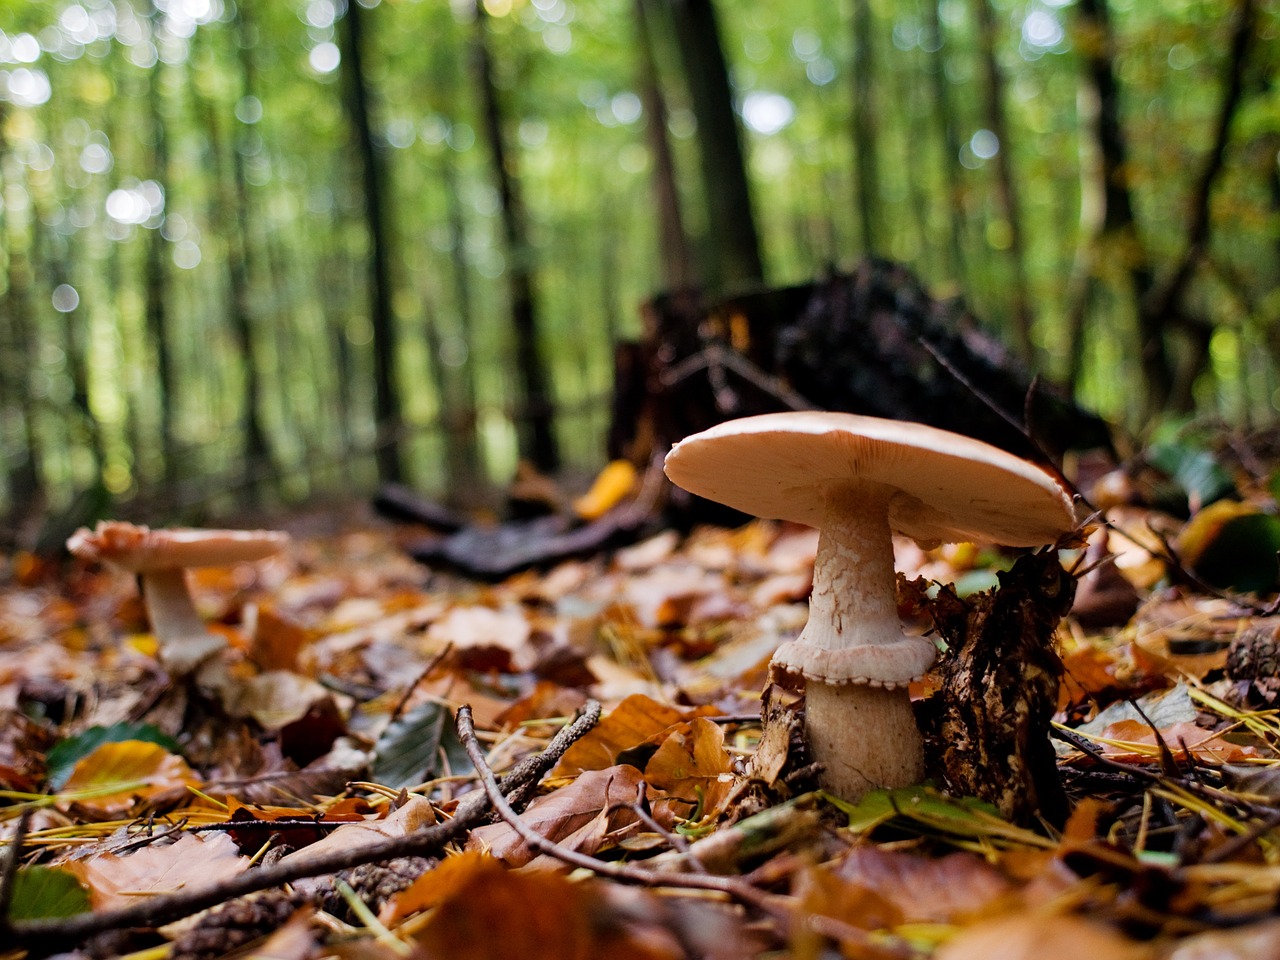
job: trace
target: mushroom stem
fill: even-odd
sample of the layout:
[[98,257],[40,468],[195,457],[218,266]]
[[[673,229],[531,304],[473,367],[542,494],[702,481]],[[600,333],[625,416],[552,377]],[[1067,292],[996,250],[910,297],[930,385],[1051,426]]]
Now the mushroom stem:
[[158,642],[160,656],[167,669],[174,675],[186,675],[192,673],[199,664],[226,645],[223,639],[209,632],[194,606],[183,568],[152,570],[141,574],[143,596],[152,631]]
[[824,765],[820,780],[826,790],[846,800],[856,800],[872,788],[907,786],[923,778],[923,750],[906,685],[924,673],[934,659],[935,649],[929,640],[903,634],[897,611],[892,537],[888,517],[890,489],[877,483],[845,483],[827,493],[825,519],[820,532],[808,621],[799,638],[779,648],[773,662],[798,670],[806,676],[806,737],[813,759]]
[[822,764],[819,780],[825,791],[853,803],[872,789],[904,787],[921,782],[924,777],[923,745],[907,688],[889,689],[859,684],[831,684],[809,679],[806,684],[805,715],[806,738],[812,759]]
[[895,601],[894,560],[891,532],[887,517],[889,490],[880,484],[862,483],[845,485],[828,496],[825,521],[820,532],[810,604],[810,618],[800,638],[821,649],[841,650],[854,645],[894,645],[903,639]]

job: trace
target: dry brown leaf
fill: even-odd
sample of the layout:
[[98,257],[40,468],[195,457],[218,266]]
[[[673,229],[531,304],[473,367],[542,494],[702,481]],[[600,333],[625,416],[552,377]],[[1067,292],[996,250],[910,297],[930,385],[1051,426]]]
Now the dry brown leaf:
[[448,644],[460,651],[493,649],[509,655],[512,670],[518,671],[530,669],[537,661],[537,652],[530,643],[532,627],[525,613],[519,607],[507,607],[497,610],[482,606],[455,606],[428,628],[427,638],[442,648]]
[[732,761],[724,746],[724,734],[721,726],[704,717],[696,717],[691,721],[668,728],[665,737],[644,768],[644,776],[647,781],[670,796],[687,801],[691,805],[680,812],[686,813],[694,806],[700,807],[703,816],[720,810],[733,788]]
[[[842,878],[826,867],[804,867],[796,876],[794,890],[797,921],[791,925],[792,949],[797,957],[819,956],[823,933],[808,917],[826,917],[854,931],[886,930],[902,922],[902,912],[890,901],[876,891]],[[840,937],[842,941],[848,940],[848,947],[855,951],[866,942],[860,938]]]
[[278,670],[299,670],[299,656],[311,640],[310,633],[303,627],[268,607],[258,607],[253,631],[249,646],[249,656],[263,671]]
[[240,855],[237,845],[229,836],[218,834],[200,837],[190,834],[181,834],[175,843],[147,846],[125,856],[103,853],[86,859],[66,862],[62,866],[75,873],[88,888],[95,910],[108,910],[137,904],[138,897],[170,893],[189,888],[206,887],[236,875],[248,868],[250,859]]
[[454,960],[553,960],[677,960],[687,955],[674,937],[632,936],[621,914],[604,909],[591,884],[574,883],[554,873],[507,871],[493,860],[475,853],[448,859],[395,899],[435,906],[430,917],[415,938],[427,957]]
[[845,881],[875,892],[900,910],[903,922],[955,922],[983,911],[1012,891],[1013,885],[1000,871],[975,854],[959,852],[934,858],[868,845],[854,848],[835,868],[836,875]]
[[[1188,753],[1197,759],[1221,762],[1234,762],[1263,755],[1257,748],[1232,743],[1185,720],[1159,730],[1161,738],[1177,758]],[[1118,742],[1102,744],[1104,753],[1109,757],[1122,760],[1148,759],[1155,755],[1158,748],[1155,732],[1148,725],[1136,720],[1129,719],[1110,724],[1101,733],[1101,739]]]
[[1163,960],[1280,960],[1280,919],[1272,919],[1232,930],[1210,931],[1186,938],[1167,954]]
[[287,855],[280,862],[297,863],[307,863],[332,851],[349,850],[390,838],[402,837],[437,821],[435,810],[426,798],[411,794],[405,803],[382,819],[362,820],[345,824],[310,846]]
[[[638,822],[638,816],[629,808],[637,799],[643,776],[635,767],[624,764],[597,771],[587,771],[571,783],[533,801],[521,816],[521,820],[534,831],[568,849],[590,855],[630,833]],[[534,860],[537,854],[506,822],[473,829],[466,849],[484,851],[511,866],[522,866]]]
[[934,960],[1151,960],[1156,954],[1150,945],[1137,943],[1109,928],[1075,916],[1024,912],[992,919],[967,928],[945,943],[934,955]]

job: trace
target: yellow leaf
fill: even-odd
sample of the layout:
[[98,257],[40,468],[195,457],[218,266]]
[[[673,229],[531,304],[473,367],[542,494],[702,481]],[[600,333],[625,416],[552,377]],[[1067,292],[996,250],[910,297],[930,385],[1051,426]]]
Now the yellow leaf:
[[573,502],[574,511],[581,518],[588,521],[598,519],[620,502],[634,489],[637,477],[636,467],[628,460],[614,460],[605,466],[597,476],[588,492]]
[[129,807],[135,802],[175,788],[196,784],[198,780],[184,760],[156,743],[137,740],[126,740],[103,744],[77,762],[63,789],[64,794],[77,795],[75,799],[83,805],[104,813]]

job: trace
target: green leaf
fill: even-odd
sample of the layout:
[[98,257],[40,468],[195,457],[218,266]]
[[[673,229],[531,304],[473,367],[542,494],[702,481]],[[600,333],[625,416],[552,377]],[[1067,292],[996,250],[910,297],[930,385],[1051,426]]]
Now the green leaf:
[[855,804],[824,794],[825,798],[848,816],[850,830],[855,833],[868,833],[886,825],[915,834],[943,837],[962,845],[975,841],[985,845],[1052,847],[1054,842],[1035,832],[1014,825],[1003,819],[993,805],[973,797],[948,797],[927,784],[903,788],[871,791]]
[[1224,522],[1193,563],[1196,575],[1213,586],[1244,592],[1266,593],[1276,588],[1280,571],[1276,556],[1280,551],[1280,518],[1270,514],[1253,513],[1235,517]]
[[1145,454],[1148,462],[1167,475],[1196,505],[1197,509],[1231,494],[1235,488],[1234,481],[1212,453],[1200,447],[1182,442],[1169,441],[1152,445]]
[[421,705],[396,719],[383,731],[374,748],[373,780],[396,790],[416,785],[445,773],[469,773],[474,769],[455,731],[452,711],[443,703],[433,701]]
[[21,867],[15,874],[9,916],[10,921],[22,921],[65,918],[89,911],[91,906],[88,892],[75,875],[62,868],[40,865]]
[[49,787],[56,791],[65,785],[77,762],[105,743],[139,740],[160,745],[172,753],[182,753],[179,744],[152,724],[120,723],[107,727],[99,726],[91,727],[76,736],[62,740],[49,750],[47,757]]

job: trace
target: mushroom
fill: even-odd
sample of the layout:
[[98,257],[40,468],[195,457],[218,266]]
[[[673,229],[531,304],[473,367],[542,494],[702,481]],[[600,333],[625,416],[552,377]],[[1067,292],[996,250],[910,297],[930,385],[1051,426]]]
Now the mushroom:
[[926,544],[978,540],[1023,547],[1050,543],[1075,525],[1072,499],[1052,476],[1033,464],[980,441],[920,424],[842,413],[805,411],[761,415],[722,423],[678,442],[665,459],[668,478],[688,491],[758,517],[802,522],[820,530],[807,625],[798,637],[777,649],[772,665],[801,674],[806,680],[806,735],[813,758],[823,764],[822,785],[836,795],[853,801],[873,787],[896,787],[918,782],[923,776],[922,748],[907,685],[923,676],[937,653],[930,639],[905,635],[897,613],[892,535],[894,531]]
[[173,675],[186,676],[224,647],[226,641],[208,631],[192,602],[184,570],[189,567],[220,566],[259,560],[278,552],[288,541],[288,534],[272,531],[207,530],[199,529],[151,529],[125,522],[100,522],[94,531],[81,527],[67,541],[67,549],[78,558],[106,563],[141,576],[143,598],[152,629],[159,644],[161,661]]

